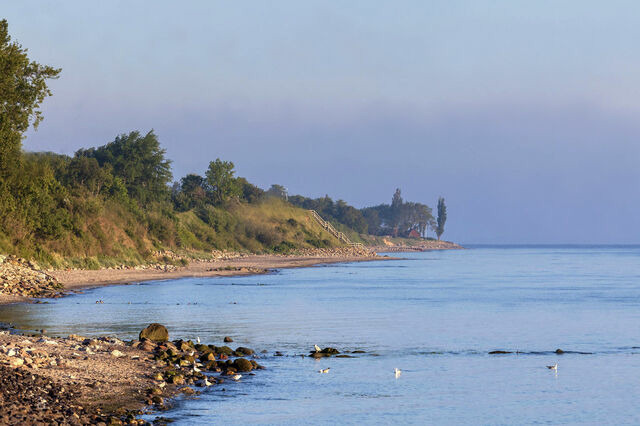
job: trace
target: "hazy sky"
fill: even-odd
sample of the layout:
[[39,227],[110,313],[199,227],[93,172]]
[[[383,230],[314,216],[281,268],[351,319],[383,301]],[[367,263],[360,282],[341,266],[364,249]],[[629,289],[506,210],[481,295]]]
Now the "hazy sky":
[[394,188],[401,187],[405,199],[434,205],[439,194],[447,199],[449,214],[445,238],[466,243],[640,243],[640,20],[640,4],[636,1],[485,1],[481,0],[361,1],[10,1],[0,0],[0,17],[7,18],[13,38],[28,48],[32,59],[63,68],[60,80],[50,83],[55,95],[45,102],[45,119],[37,132],[30,132],[23,146],[29,150],[48,150],[69,154],[81,147],[103,145],[122,132],[154,129],[167,150],[177,178],[189,172],[204,173],[209,161],[218,157],[235,162],[238,173],[264,188],[275,182],[286,186],[291,193],[341,198],[359,207],[390,201]]

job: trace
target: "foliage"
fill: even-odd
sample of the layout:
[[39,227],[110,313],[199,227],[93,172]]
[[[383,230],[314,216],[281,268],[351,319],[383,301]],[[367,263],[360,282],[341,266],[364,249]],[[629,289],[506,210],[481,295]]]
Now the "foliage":
[[159,141],[153,131],[149,131],[146,135],[142,136],[137,130],[126,134],[119,135],[115,140],[101,147],[77,151],[76,157],[95,158],[101,167],[110,166],[114,176],[120,178],[127,190],[128,195],[142,205],[155,201],[162,201],[168,199],[169,191],[167,185],[172,177],[170,166],[171,161],[165,158],[166,151],[160,147]]
[[46,83],[47,79],[56,79],[61,70],[46,65],[42,65],[29,59],[27,52],[20,44],[11,41],[8,31],[8,24],[6,20],[0,20],[0,179],[6,179],[12,171],[19,168],[21,141],[24,133],[32,123],[35,128],[43,118],[39,107],[46,97],[52,94]]
[[396,189],[392,198],[391,205],[383,204],[362,209],[361,211],[367,223],[370,234],[379,235],[408,236],[410,232],[414,230],[419,233],[422,237],[426,237],[427,229],[434,227],[434,221],[431,208],[424,204],[412,202],[405,202],[402,198],[400,189]]
[[263,199],[265,192],[260,188],[250,183],[243,177],[237,178],[237,183],[240,188],[242,199],[250,203],[255,203]]
[[195,174],[189,174],[181,179],[179,183],[175,183],[172,189],[172,200],[176,209],[179,211],[187,211],[196,208],[202,208],[207,201],[207,181],[202,177]]
[[215,161],[211,161],[208,169],[206,172],[206,178],[211,199],[214,204],[218,205],[234,197],[239,197],[241,193],[241,188],[234,176],[234,166],[233,162],[223,161],[218,158]]
[[444,198],[443,197],[439,197],[437,205],[437,210],[438,214],[437,221],[436,232],[438,240],[439,240],[441,236],[444,232],[444,227],[446,222],[447,216],[447,211]]

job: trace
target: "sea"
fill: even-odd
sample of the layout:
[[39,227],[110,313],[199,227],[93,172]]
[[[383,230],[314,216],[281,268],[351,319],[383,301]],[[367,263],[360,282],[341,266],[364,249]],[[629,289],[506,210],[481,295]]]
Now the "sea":
[[[308,268],[278,270],[266,275],[208,278],[189,278],[96,288],[44,304],[20,304],[0,307],[0,321],[24,330],[46,329],[49,335],[113,335],[131,340],[150,322],[165,324],[172,337],[222,345],[224,335],[234,338],[233,345],[254,348],[265,370],[203,390],[201,395],[177,398],[171,410],[153,415],[172,419],[175,425],[238,424],[473,424],[640,424],[640,246],[471,246],[464,250],[391,254],[401,259],[325,265]],[[335,348],[349,357],[316,359],[306,356],[315,346]],[[329,374],[317,373],[330,367]],[[556,371],[546,368],[557,363]]]

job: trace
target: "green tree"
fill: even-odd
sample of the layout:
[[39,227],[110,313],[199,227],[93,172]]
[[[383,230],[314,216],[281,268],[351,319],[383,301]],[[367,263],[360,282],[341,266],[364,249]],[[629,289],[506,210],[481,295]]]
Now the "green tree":
[[179,210],[184,211],[203,206],[207,200],[207,182],[203,177],[196,174],[188,174],[179,181],[173,193],[173,199],[175,207]]
[[206,173],[206,177],[213,204],[220,204],[233,197],[239,197],[241,194],[241,189],[234,175],[234,166],[233,162],[222,161],[218,157],[215,161],[211,161],[208,169]]
[[81,188],[87,190],[92,196],[96,196],[106,190],[110,189],[114,180],[111,170],[111,164],[101,167],[95,158],[80,156],[72,159],[65,169],[65,175],[62,180],[68,188]]
[[444,232],[444,229],[447,217],[447,211],[444,198],[443,197],[439,197],[437,205],[437,213],[438,211],[436,230],[437,237],[439,241],[441,236]]
[[247,181],[247,179],[243,177],[237,178],[237,182],[241,190],[242,198],[246,201],[250,203],[254,203],[260,200],[263,196],[265,192],[260,188],[254,185]]
[[42,65],[28,58],[26,49],[16,42],[12,42],[8,32],[8,24],[6,20],[0,20],[0,179],[5,178],[13,171],[17,170],[20,159],[22,136],[32,123],[35,129],[43,118],[39,107],[46,97],[52,94],[46,83],[46,79],[56,79],[61,70],[50,66]]
[[86,150],[79,150],[75,155],[95,158],[103,168],[106,164],[111,165],[113,175],[121,179],[127,189],[129,196],[143,205],[149,202],[165,200],[169,194],[168,184],[172,177],[170,166],[171,161],[165,158],[166,150],[162,149],[156,136],[153,131],[149,131],[146,135],[142,136],[138,131],[120,135],[112,142],[100,147]]

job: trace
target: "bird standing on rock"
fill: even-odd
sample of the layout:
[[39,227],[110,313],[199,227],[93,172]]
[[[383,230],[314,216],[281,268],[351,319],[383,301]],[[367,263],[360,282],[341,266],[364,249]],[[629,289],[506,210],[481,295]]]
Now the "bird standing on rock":
[[316,352],[321,352],[321,348],[316,344],[315,346],[314,344],[314,348]]

